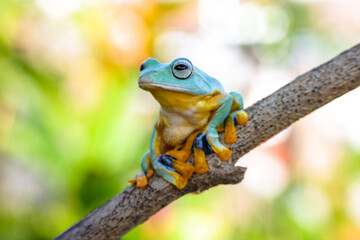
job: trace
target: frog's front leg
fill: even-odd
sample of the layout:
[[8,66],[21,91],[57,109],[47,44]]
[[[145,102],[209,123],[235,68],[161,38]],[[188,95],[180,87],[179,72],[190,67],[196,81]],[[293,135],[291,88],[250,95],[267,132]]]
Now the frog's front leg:
[[[235,114],[237,124],[242,125],[248,122],[249,118],[247,114],[243,109],[244,108],[242,96],[238,93],[233,91],[229,94],[233,96],[233,102],[231,110],[231,112]],[[235,117],[234,120],[235,122]]]
[[243,100],[241,95],[235,92],[230,92],[230,95],[233,97],[233,101],[229,116],[227,118],[224,123],[224,129],[225,133],[224,142],[228,144],[231,144],[235,142],[237,138],[235,126],[236,124],[241,125],[245,124],[249,119],[247,114],[243,109]]
[[205,160],[205,153],[211,151],[215,152],[221,161],[227,161],[231,157],[232,153],[231,151],[220,143],[218,137],[218,133],[216,127],[220,125],[226,118],[229,114],[232,105],[233,99],[231,95],[221,94],[217,94],[208,100],[202,103],[203,105],[208,107],[207,111],[211,111],[211,116],[209,122],[200,135],[195,139],[194,144],[195,171],[195,172],[199,173],[203,173],[208,171],[208,167]]
[[[231,95],[222,95],[222,97],[218,100],[217,101],[215,105],[220,105],[220,107],[216,109],[213,113],[213,115],[209,123],[206,128],[207,138],[208,141],[212,149],[217,155],[220,159],[222,161],[226,161],[231,157],[232,153],[231,151],[220,143],[218,137],[218,133],[216,129],[216,127],[220,125],[226,118],[229,114],[232,106],[233,99]],[[216,97],[214,100],[216,101]]]

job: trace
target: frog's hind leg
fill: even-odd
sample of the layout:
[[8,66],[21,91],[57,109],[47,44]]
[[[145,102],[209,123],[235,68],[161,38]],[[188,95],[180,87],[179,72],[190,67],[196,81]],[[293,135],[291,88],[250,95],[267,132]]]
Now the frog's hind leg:
[[177,160],[184,163],[187,161],[191,154],[192,150],[192,148],[195,138],[199,135],[200,131],[196,131],[188,137],[185,143],[185,144],[180,145],[175,147],[173,150],[166,152],[166,156],[167,155],[174,157]]
[[161,176],[166,180],[174,185],[179,189],[183,189],[186,185],[187,184],[187,180],[192,174],[194,170],[194,167],[177,160],[173,157],[165,154],[162,154],[153,161],[152,164],[157,174]]
[[219,129],[219,125],[221,125],[227,117],[231,109],[233,102],[233,97],[230,95],[226,95],[218,99],[217,105],[221,107],[215,110],[211,120],[208,125],[205,129],[206,134],[206,138],[211,148],[216,154],[220,159],[222,161],[226,161],[230,158],[232,154],[231,150],[230,150],[219,142],[218,135],[217,126]]
[[185,163],[188,159],[190,156],[192,151],[192,147],[195,139],[200,132],[201,131],[196,131],[188,137],[185,143],[181,145],[177,146],[173,149],[164,154],[173,158],[172,160],[173,168],[185,178],[187,179],[191,177],[194,171],[194,167],[191,165],[185,164]]
[[137,174],[135,178],[128,181],[128,182],[136,184],[137,187],[145,187],[148,183],[148,178],[150,178],[154,173],[153,167],[152,166],[149,152],[147,152],[143,157],[141,163],[141,165],[142,171]]

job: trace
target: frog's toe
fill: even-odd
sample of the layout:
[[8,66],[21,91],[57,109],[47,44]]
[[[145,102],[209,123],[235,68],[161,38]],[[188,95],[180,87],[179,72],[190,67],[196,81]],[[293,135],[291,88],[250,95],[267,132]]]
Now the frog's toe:
[[141,188],[146,186],[148,183],[148,181],[146,175],[143,173],[141,173],[138,177],[137,175],[136,183],[136,187],[137,187]]
[[170,171],[175,171],[181,174],[181,176],[187,179],[191,177],[192,173],[194,172],[194,168],[193,166],[182,162],[173,157],[166,154],[164,154],[159,156],[158,161],[165,166],[168,167]]
[[198,148],[194,148],[194,152],[195,166],[195,172],[199,174],[201,174],[206,172],[210,169],[209,168],[206,162],[205,155],[204,151]]
[[247,113],[243,110],[239,110],[235,112],[236,116],[237,124],[242,125],[243,125],[248,122],[249,118]]
[[177,160],[173,160],[172,163],[173,167],[177,172],[181,174],[181,176],[187,179],[191,177],[194,171],[194,167],[192,165],[186,164],[182,162]]
[[128,180],[128,182],[133,184],[136,183],[136,178],[135,178]]
[[192,174],[193,170],[193,166],[183,163],[170,156],[163,154],[162,153],[153,163],[153,167],[157,174],[161,176],[166,180],[174,185],[179,189],[183,189],[187,184],[187,180]]
[[221,161],[225,162],[226,161],[232,156],[232,151],[229,149],[225,147],[221,149],[216,149],[216,151],[214,150],[217,155]]
[[190,156],[191,152],[189,151],[185,151],[187,150],[181,149],[176,148],[172,150],[167,152],[166,155],[170,156],[176,159],[181,162],[186,162]]
[[235,142],[237,138],[236,133],[235,124],[235,120],[234,120],[236,117],[235,113],[231,113],[225,121],[225,133],[224,142],[228,144],[231,144]]
[[195,165],[195,172],[199,174],[207,172],[209,168],[206,162],[205,155],[210,153],[214,151],[212,149],[206,138],[206,133],[202,133],[198,135],[198,136],[195,140],[193,146]]
[[151,168],[149,169],[148,169],[146,173],[146,177],[149,178],[153,176],[154,172],[155,171]]
[[235,126],[238,125],[244,125],[249,119],[248,115],[247,114],[244,110],[239,110],[231,113],[225,121],[224,123],[224,127],[225,135],[224,142],[228,144],[231,144],[235,142],[237,138],[236,134],[236,130]]
[[177,146],[172,150],[165,153],[167,155],[171,156],[175,158],[179,161],[185,163],[188,159],[190,157],[194,141],[199,134],[200,132],[200,130],[193,133],[189,136],[184,144]]
[[209,132],[207,136],[207,139],[211,148],[216,154],[222,162],[223,161],[227,161],[232,155],[232,151],[223,145],[219,142],[218,135],[215,128],[211,130],[209,130]]
[[135,186],[141,188],[146,186],[148,183],[148,177],[142,170],[141,172],[137,174],[136,178],[130,180],[127,182],[129,182],[137,185]]

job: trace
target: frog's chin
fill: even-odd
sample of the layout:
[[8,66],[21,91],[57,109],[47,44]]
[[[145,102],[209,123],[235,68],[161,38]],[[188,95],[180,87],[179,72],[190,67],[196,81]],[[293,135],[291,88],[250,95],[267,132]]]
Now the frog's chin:
[[138,82],[139,87],[145,90],[151,91],[152,90],[161,88],[162,89],[171,90],[169,91],[186,92],[190,93],[195,89],[181,87],[179,86],[175,86],[166,84],[150,82]]

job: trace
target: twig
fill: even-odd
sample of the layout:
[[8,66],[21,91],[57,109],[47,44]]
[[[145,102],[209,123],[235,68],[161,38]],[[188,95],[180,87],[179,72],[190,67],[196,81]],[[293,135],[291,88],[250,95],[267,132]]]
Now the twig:
[[[99,207],[55,239],[59,240],[66,239],[117,239],[139,224],[141,224],[158,211],[180,197],[190,192],[200,192],[220,184],[237,184],[244,178],[245,168],[233,166],[239,158],[260,144],[281,131],[297,120],[346,93],[354,89],[360,85],[360,43],[354,47],[316,68],[298,77],[293,81],[245,110],[250,116],[250,121],[245,125],[237,128],[238,140],[229,147],[233,152],[232,158],[227,162],[223,163],[213,154],[206,156],[211,171],[200,175],[196,174],[190,178],[187,186],[181,191],[157,176],[151,178],[147,187],[140,189],[130,186],[103,205]],[[220,134],[221,142],[224,135]]]

